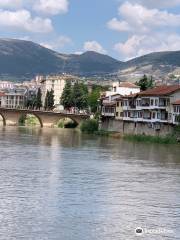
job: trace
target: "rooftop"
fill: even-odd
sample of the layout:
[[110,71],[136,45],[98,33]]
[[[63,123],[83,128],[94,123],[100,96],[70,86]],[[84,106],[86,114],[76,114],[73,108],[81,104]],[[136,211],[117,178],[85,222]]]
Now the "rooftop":
[[132,88],[140,88],[140,87],[130,82],[120,82],[119,85],[119,87]]
[[150,89],[147,90],[139,93],[138,95],[141,96],[158,96],[169,95],[179,90],[180,92],[180,85],[164,85],[160,86]]

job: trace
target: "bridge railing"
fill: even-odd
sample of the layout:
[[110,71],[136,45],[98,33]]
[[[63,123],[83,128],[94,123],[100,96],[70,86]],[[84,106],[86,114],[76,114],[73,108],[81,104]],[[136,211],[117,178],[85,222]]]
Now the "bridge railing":
[[23,107],[2,107],[1,105],[0,109],[7,110],[5,109],[10,110],[19,110],[23,111],[36,112],[40,112],[59,113],[67,115],[85,115],[89,116],[90,114],[90,113],[84,110],[85,111],[69,110],[57,110],[59,109],[50,110],[42,108],[38,109],[35,109]]

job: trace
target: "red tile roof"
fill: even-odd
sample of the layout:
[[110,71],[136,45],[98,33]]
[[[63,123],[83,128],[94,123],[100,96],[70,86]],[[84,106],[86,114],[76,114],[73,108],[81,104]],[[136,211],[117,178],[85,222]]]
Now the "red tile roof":
[[139,93],[138,95],[141,96],[156,96],[169,95],[179,90],[180,92],[180,85],[172,85],[166,86],[168,85],[163,85],[161,86],[160,86],[150,89],[147,90]]
[[180,105],[180,99],[176,101],[172,104],[175,105]]
[[0,93],[0,97],[3,96],[5,96],[5,93],[1,92]]

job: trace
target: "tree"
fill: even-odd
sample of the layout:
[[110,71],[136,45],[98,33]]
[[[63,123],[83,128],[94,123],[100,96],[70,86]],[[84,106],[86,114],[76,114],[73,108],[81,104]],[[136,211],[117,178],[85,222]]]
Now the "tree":
[[49,110],[53,110],[54,108],[54,91],[52,88],[51,91],[49,93],[49,99],[48,103],[49,105]]
[[151,76],[150,80],[145,74],[143,77],[143,78],[140,79],[139,82],[136,82],[136,85],[140,86],[141,91],[144,91],[150,88],[153,88],[154,86],[154,82]]
[[73,106],[81,110],[82,109],[84,109],[88,107],[88,96],[87,91],[83,83],[79,84],[80,83],[76,82],[73,87],[73,88],[72,94]]
[[49,90],[47,90],[45,100],[44,106],[45,110],[48,110],[49,108]]
[[88,104],[90,108],[93,113],[96,113],[98,108],[98,101],[100,97],[101,88],[98,86],[94,87],[96,86],[93,86],[92,91],[89,95],[88,98]]
[[47,90],[45,99],[45,103],[44,106],[45,110],[53,110],[54,108],[54,91],[52,88],[51,91]]
[[72,95],[72,86],[70,81],[67,81],[62,94],[60,101],[61,105],[63,105],[65,109],[68,109],[72,107],[73,106]]
[[35,103],[36,109],[40,109],[42,106],[42,95],[41,90],[39,87],[38,90],[36,97],[36,102]]

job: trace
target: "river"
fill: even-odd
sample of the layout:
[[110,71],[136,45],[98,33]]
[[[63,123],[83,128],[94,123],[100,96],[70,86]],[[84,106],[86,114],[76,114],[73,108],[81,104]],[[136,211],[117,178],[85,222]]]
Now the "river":
[[[27,128],[1,127],[0,132],[0,240],[110,240],[132,240],[137,239],[164,240],[180,239],[180,147],[176,145],[160,145],[129,142],[113,138],[84,135],[75,130]],[[135,233],[136,227],[141,227],[143,232],[141,236]]]

